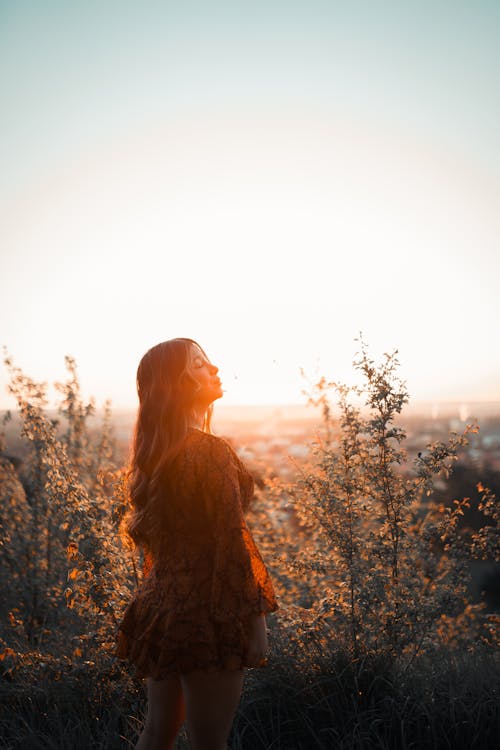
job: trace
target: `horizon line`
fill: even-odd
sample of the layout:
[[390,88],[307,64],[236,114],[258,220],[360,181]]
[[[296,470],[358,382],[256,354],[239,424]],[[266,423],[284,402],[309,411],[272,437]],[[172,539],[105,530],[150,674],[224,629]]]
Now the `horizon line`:
[[[460,398],[448,399],[428,398],[426,399],[411,399],[403,405],[403,409],[419,407],[447,407],[500,406],[500,399],[474,399]],[[214,414],[219,410],[242,409],[248,410],[253,409],[298,409],[311,410],[320,409],[321,407],[302,402],[261,402],[259,403],[216,403],[214,407]],[[138,408],[138,404],[133,405],[113,404],[113,399],[109,399],[112,412],[129,412],[134,411]],[[0,415],[8,412],[17,413],[17,406],[8,408],[0,405]],[[57,411],[57,405],[50,404],[46,407],[46,411]],[[95,405],[95,411],[103,410],[104,403]],[[337,405],[332,398],[332,407]]]

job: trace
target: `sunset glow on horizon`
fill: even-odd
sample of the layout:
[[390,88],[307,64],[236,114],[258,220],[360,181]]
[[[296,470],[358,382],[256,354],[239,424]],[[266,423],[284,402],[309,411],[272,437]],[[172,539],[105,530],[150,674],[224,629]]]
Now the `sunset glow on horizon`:
[[[451,12],[410,2],[405,12],[390,2],[360,13],[332,4],[254,6],[251,11],[226,6],[125,4],[117,20],[109,6],[48,4],[3,8],[0,32],[2,96],[6,111],[1,148],[5,166],[0,177],[2,241],[0,280],[0,338],[16,364],[37,380],[64,380],[64,354],[75,356],[85,393],[126,408],[136,405],[135,374],[140,357],[157,342],[182,335],[196,339],[219,368],[227,405],[304,403],[300,370],[353,384],[357,376],[352,366],[360,330],[375,360],[396,348],[412,400],[500,401],[500,350],[496,344],[500,312],[500,131],[499,56],[496,41],[500,10],[485,2]],[[6,371],[0,371],[0,408],[9,408]]]

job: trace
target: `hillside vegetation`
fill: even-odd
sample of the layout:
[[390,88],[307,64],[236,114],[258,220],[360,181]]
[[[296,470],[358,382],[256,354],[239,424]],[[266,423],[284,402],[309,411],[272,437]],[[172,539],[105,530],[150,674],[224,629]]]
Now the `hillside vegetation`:
[[[310,401],[322,410],[323,422],[307,461],[298,462],[293,480],[288,483],[269,472],[259,479],[249,523],[276,585],[281,609],[269,618],[271,652],[267,669],[249,671],[231,740],[231,748],[301,750],[334,748],[354,750],[429,748],[493,748],[500,733],[498,708],[499,672],[498,615],[467,596],[470,560],[499,561],[498,505],[492,490],[478,482],[473,497],[444,497],[435,485],[451,474],[462,450],[480,426],[474,423],[410,457],[405,449],[406,432],[398,419],[409,396],[398,374],[397,352],[385,354],[381,363],[372,362],[363,339],[354,366],[362,374],[364,386],[354,388],[322,379],[312,389]],[[0,706],[0,748],[7,750],[46,748],[132,748],[140,730],[145,706],[144,684],[113,655],[118,621],[141,577],[141,558],[120,529],[127,506],[126,468],[117,457],[110,404],[106,405],[100,429],[89,428],[96,406],[82,397],[74,360],[67,356],[68,381],[57,385],[60,400],[57,418],[47,412],[47,385],[34,382],[7,358],[10,386],[22,426],[22,456],[2,440],[0,462]],[[472,509],[483,521],[471,528],[462,520]],[[179,738],[178,747],[187,747],[186,737]]]

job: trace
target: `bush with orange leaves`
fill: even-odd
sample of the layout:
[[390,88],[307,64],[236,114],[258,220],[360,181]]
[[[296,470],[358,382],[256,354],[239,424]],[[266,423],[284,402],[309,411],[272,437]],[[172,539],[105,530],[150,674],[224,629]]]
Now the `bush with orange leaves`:
[[[397,350],[375,365],[361,336],[361,352],[354,364],[363,376],[364,386],[350,387],[320,379],[310,395],[310,403],[323,408],[323,429],[314,446],[314,457],[308,466],[297,466],[298,480],[286,486],[278,482],[268,483],[278,503],[288,497],[288,507],[295,517],[294,534],[273,540],[269,550],[264,536],[258,540],[271,560],[278,544],[285,552],[278,577],[282,604],[277,631],[279,648],[305,664],[327,661],[335,651],[349,652],[355,660],[368,654],[386,656],[409,665],[418,653],[443,645],[471,649],[480,644],[498,645],[498,618],[484,613],[484,604],[472,604],[467,600],[468,562],[472,555],[499,559],[498,506],[491,492],[478,484],[482,499],[478,505],[489,518],[481,531],[467,535],[459,522],[469,498],[454,500],[450,508],[432,501],[435,478],[449,475],[461,449],[468,445],[467,435],[478,431],[477,424],[467,425],[462,434],[450,432],[448,442],[432,442],[414,458],[410,469],[404,447],[405,429],[395,421],[409,397],[404,384],[397,376]],[[333,420],[330,393],[335,391],[339,410],[338,420]],[[284,580],[284,569],[289,569],[288,581]],[[355,406],[352,395],[362,404]]]
[[0,584],[3,592],[0,651],[13,647],[20,667],[37,667],[51,660],[105,663],[113,650],[116,625],[134,582],[134,557],[117,531],[126,503],[124,472],[115,465],[110,405],[105,405],[103,422],[98,430],[92,430],[87,423],[94,412],[94,402],[83,403],[74,360],[67,356],[68,382],[55,385],[64,396],[58,408],[61,419],[50,418],[47,412],[47,386],[29,379],[7,356],[5,362],[10,374],[9,391],[17,401],[24,447],[22,459],[10,457],[4,453],[0,466],[1,535]]

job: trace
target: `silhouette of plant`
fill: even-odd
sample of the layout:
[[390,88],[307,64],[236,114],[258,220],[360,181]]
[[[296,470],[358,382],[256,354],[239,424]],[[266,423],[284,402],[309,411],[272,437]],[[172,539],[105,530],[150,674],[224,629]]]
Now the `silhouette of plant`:
[[112,650],[117,620],[134,582],[133,565],[127,566],[132,554],[117,531],[126,506],[124,471],[114,464],[110,405],[106,402],[102,426],[96,435],[91,432],[87,419],[94,413],[93,403],[83,404],[74,359],[67,357],[66,362],[70,377],[67,382],[57,386],[64,396],[58,412],[63,417],[62,434],[58,435],[59,420],[49,417],[45,409],[47,405],[46,384],[32,381],[7,357],[5,362],[10,375],[9,391],[16,399],[22,426],[22,435],[29,444],[17,475],[11,462],[3,459],[0,490],[2,494],[4,545],[0,573],[4,581],[9,580],[10,622],[15,624],[17,634],[34,647],[65,631],[64,651],[83,659],[102,658]]
[[[485,623],[480,615],[483,605],[471,605],[467,600],[467,558],[481,551],[491,554],[498,533],[489,526],[467,540],[458,524],[469,499],[454,500],[452,509],[432,501],[435,478],[449,475],[461,449],[468,444],[467,434],[477,432],[478,425],[468,424],[461,435],[452,431],[447,442],[437,441],[430,444],[414,458],[410,468],[404,445],[407,433],[397,420],[409,398],[405,385],[397,376],[397,351],[385,354],[379,366],[369,357],[367,347],[360,334],[361,351],[353,364],[363,376],[364,386],[351,387],[321,378],[310,393],[310,403],[322,408],[324,427],[314,446],[314,461],[306,468],[296,466],[300,477],[288,490],[295,513],[307,533],[290,566],[315,579],[316,597],[306,616],[292,621],[303,644],[310,630],[315,634],[316,652],[324,652],[334,644],[347,649],[355,659],[368,653],[403,657],[410,663],[421,650],[447,641],[472,646]],[[481,508],[486,512],[495,513],[492,498],[486,492]],[[330,395],[333,390],[337,396],[338,420],[334,420]],[[353,395],[364,407],[352,403]]]

